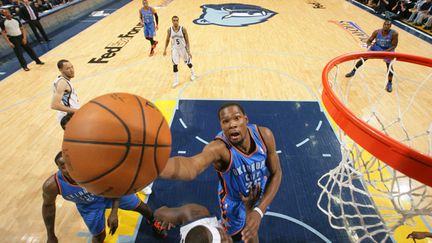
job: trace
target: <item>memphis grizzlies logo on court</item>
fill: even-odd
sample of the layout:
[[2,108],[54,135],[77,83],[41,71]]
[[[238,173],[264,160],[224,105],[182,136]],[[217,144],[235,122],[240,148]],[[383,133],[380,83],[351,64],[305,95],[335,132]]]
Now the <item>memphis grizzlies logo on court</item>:
[[203,14],[197,19],[193,21],[195,24],[204,25],[215,25],[231,27],[240,27],[247,26],[264,22],[278,13],[258,6],[245,4],[207,4],[200,7],[203,9]]

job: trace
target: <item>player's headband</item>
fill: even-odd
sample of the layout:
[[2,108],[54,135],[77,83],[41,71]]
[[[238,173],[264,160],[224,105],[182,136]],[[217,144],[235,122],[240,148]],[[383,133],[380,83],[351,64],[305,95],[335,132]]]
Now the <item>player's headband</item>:
[[207,217],[209,218],[204,218],[190,223],[180,228],[181,241],[179,242],[184,243],[186,238],[186,237],[190,230],[198,226],[203,226],[205,227],[211,232],[212,236],[212,243],[220,243],[221,241],[221,236],[217,228],[218,227],[220,227],[219,223],[216,217]]

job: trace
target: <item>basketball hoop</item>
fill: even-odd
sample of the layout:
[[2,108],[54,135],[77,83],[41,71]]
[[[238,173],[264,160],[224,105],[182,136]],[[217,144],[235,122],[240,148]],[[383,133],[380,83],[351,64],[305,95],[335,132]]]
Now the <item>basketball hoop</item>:
[[[327,111],[339,128],[338,135],[341,142],[342,160],[338,166],[321,177],[318,184],[323,190],[318,201],[318,207],[328,216],[331,226],[337,229],[346,229],[353,241],[371,240],[375,242],[386,241],[398,226],[412,224],[411,219],[419,215],[432,216],[432,148],[432,109],[427,106],[422,107],[421,103],[431,99],[428,91],[432,85],[432,59],[394,52],[363,52],[346,54],[335,58],[326,65],[322,74],[322,101]],[[340,71],[341,67],[350,61],[359,60],[370,60],[358,69],[355,76],[350,79],[341,76]],[[391,59],[390,66],[395,67],[393,77],[394,93],[386,93],[384,89],[390,71],[386,69],[384,64],[370,65],[374,63],[373,59]],[[422,119],[421,125],[406,125]],[[407,78],[415,75],[417,81]]]

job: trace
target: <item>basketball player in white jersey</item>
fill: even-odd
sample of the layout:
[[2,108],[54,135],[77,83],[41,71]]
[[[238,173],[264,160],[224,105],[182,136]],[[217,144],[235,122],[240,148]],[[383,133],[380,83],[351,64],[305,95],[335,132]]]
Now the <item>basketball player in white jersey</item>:
[[178,66],[181,56],[184,61],[190,69],[191,73],[191,81],[195,80],[196,78],[191,61],[192,56],[190,50],[188,34],[185,28],[179,25],[179,16],[173,16],[172,19],[173,26],[168,29],[166,40],[165,47],[163,55],[166,56],[167,50],[168,45],[171,38],[172,42],[171,44],[172,46],[172,60],[173,64],[174,80],[172,86],[174,88],[179,84],[178,73]]
[[74,68],[72,64],[67,60],[63,59],[57,62],[57,66],[61,74],[53,82],[53,96],[51,104],[51,108],[58,111],[58,119],[63,129],[65,129],[66,124],[71,118],[74,112],[79,109],[79,103],[77,94],[71,83],[71,80],[74,76]]

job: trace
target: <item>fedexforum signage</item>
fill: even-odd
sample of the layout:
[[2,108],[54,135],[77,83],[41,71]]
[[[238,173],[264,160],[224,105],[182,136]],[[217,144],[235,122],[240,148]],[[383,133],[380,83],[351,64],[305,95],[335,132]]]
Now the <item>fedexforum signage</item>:
[[328,22],[336,24],[338,26],[343,29],[351,35],[353,39],[363,47],[367,47],[367,40],[369,39],[369,35],[359,26],[355,23],[351,21],[343,21],[329,20]]
[[138,34],[143,27],[139,22],[138,24],[125,34],[122,34],[118,35],[119,40],[109,43],[103,50],[107,51],[98,58],[93,58],[87,63],[92,63],[103,64],[108,63],[110,59],[114,57],[136,34]]

